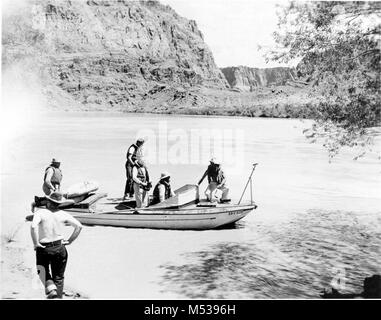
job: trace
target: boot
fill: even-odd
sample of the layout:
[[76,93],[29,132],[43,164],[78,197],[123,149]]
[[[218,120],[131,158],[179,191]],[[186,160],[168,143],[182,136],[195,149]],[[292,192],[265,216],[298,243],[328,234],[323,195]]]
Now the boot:
[[47,299],[53,299],[58,298],[58,295],[56,290],[51,290],[47,295]]

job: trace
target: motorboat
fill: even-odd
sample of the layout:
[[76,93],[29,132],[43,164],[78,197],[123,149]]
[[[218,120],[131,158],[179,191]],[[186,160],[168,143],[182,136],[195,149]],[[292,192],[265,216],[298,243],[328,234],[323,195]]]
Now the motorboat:
[[[216,202],[211,202],[200,198],[198,185],[187,184],[173,191],[176,195],[160,203],[142,208],[136,208],[136,203],[134,199],[107,198],[107,193],[100,193],[95,190],[86,194],[76,195],[76,201],[61,209],[70,213],[84,225],[95,226],[110,226],[132,228],[168,229],[181,230],[201,230],[214,229],[233,224],[244,217],[258,206],[253,202],[252,195],[250,203],[245,204],[241,202],[243,196],[249,183],[252,192],[252,184],[251,180],[252,172],[246,185],[240,200],[235,204],[230,199],[226,199]],[[35,202],[39,203],[36,207],[44,205],[44,198],[35,197]],[[32,216],[28,216],[26,220],[31,220]]]

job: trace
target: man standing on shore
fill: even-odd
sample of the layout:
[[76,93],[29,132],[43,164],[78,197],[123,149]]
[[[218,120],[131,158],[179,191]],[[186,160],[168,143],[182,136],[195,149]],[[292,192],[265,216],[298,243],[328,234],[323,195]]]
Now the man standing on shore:
[[125,166],[126,170],[126,181],[123,200],[124,198],[124,200],[128,197],[132,198],[134,194],[134,188],[133,186],[134,182],[132,176],[132,172],[133,168],[136,164],[136,161],[142,159],[142,147],[145,141],[143,138],[138,138],[135,144],[133,144],[128,148],[126,158],[127,158]]
[[[34,213],[33,220],[31,226],[31,235],[36,253],[36,263],[40,279],[45,287],[45,292],[48,299],[57,298],[62,298],[64,283],[64,274],[67,262],[68,255],[65,245],[69,245],[77,238],[81,231],[82,227],[81,223],[69,214],[61,210],[60,207],[65,206],[69,200],[63,198],[62,194],[54,191],[51,195],[46,197],[47,201],[46,209],[40,209]],[[75,228],[68,240],[63,240],[63,225],[69,225]]]

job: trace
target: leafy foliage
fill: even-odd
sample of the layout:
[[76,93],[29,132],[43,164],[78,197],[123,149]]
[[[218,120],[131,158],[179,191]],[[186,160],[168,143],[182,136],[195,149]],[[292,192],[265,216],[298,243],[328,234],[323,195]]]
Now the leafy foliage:
[[381,2],[292,2],[285,6],[279,14],[278,31],[273,34],[277,44],[275,49],[269,52],[267,58],[281,62],[288,62],[292,60],[300,60],[297,68],[299,77],[303,78],[311,84],[311,91],[320,97],[318,106],[315,111],[314,116],[317,123],[305,133],[310,139],[325,138],[330,157],[336,155],[342,146],[370,145],[372,141],[369,128],[379,126],[381,121],[380,88],[381,54],[380,56]]

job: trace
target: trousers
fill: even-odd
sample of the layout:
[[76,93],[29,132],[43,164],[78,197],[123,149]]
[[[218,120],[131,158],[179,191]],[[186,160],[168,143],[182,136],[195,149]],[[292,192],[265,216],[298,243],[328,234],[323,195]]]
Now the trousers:
[[56,246],[41,248],[38,247],[36,250],[36,263],[39,276],[40,280],[44,285],[46,294],[55,289],[59,298],[62,298],[64,285],[64,275],[68,258],[68,254],[65,246],[61,244]]

